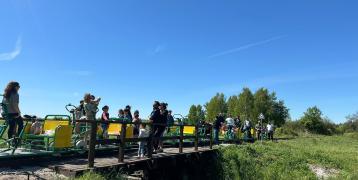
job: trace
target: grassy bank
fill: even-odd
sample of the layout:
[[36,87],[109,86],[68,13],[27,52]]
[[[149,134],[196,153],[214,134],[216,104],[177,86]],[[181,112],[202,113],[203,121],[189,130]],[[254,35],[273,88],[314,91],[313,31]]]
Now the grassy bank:
[[334,169],[337,173],[329,178],[336,179],[358,179],[358,134],[348,134],[341,136],[319,136],[315,135],[296,138],[291,140],[277,142],[265,142],[262,144],[259,142],[241,146],[234,145],[221,148],[222,176],[226,179],[317,179],[316,174],[313,173],[309,166],[321,167],[325,169]]

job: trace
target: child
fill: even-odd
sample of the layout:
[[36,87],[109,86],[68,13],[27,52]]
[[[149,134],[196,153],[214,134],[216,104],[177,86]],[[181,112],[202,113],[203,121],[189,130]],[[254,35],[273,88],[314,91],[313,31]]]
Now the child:
[[118,114],[118,118],[123,119],[124,117],[124,113],[123,109],[119,109]]
[[134,126],[133,133],[135,137],[138,136],[140,127],[141,119],[139,116],[139,112],[137,109],[134,113],[134,117],[132,121],[134,124],[133,124]]
[[[149,135],[149,133],[147,129],[146,130],[146,126],[145,124],[141,124],[140,127],[139,132],[139,136],[137,137],[141,138],[148,137]],[[143,156],[144,158],[145,147],[147,143],[146,141],[141,141],[139,142],[138,157],[142,158]]]
[[[102,107],[102,111],[103,111],[101,118],[101,120],[102,122],[106,122],[108,123],[110,119],[109,120],[109,115],[108,110],[109,112],[109,106],[106,105]],[[101,126],[103,131],[103,138],[107,138],[108,134],[107,136],[107,132],[109,125],[109,124],[102,123]]]
[[125,108],[124,111],[124,121],[128,123],[128,122],[132,122],[132,118],[130,114],[130,109]]

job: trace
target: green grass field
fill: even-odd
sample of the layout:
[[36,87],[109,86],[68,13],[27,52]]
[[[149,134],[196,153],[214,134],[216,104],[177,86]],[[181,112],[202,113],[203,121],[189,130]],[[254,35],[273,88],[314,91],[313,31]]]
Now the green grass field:
[[318,179],[308,166],[315,166],[327,169],[334,169],[338,172],[328,178],[333,179],[358,179],[358,134],[347,134],[342,136],[319,136],[315,135],[296,138],[291,140],[275,142],[257,142],[253,144],[238,146],[234,145],[221,148],[222,176],[226,179]]
[[[253,144],[237,145],[224,146],[220,147],[218,171],[218,179],[307,179],[320,179],[310,168],[310,166],[319,167],[325,169],[334,169],[336,173],[332,173],[327,179],[358,179],[358,133],[354,134],[347,134],[340,136],[330,136],[308,135],[294,139],[288,140],[284,140],[277,142],[257,142]],[[82,180],[87,179],[95,180],[98,179],[107,179],[102,175],[90,173],[78,178]]]

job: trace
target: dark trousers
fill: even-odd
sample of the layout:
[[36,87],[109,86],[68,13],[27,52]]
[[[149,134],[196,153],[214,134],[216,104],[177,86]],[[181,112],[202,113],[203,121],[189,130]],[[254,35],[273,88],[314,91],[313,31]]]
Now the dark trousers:
[[9,126],[8,133],[8,139],[13,138],[13,137],[15,133],[16,124],[18,126],[17,133],[16,135],[19,136],[23,128],[23,120],[20,115],[19,117],[17,113],[13,113],[15,114],[9,114],[9,120],[8,118],[7,122]]
[[268,131],[268,139],[273,141],[273,131]]
[[214,128],[214,142],[215,144],[219,144],[219,135],[220,129],[218,129]]
[[154,149],[158,149],[158,148],[160,141],[159,139],[156,139],[162,136],[164,131],[165,131],[165,128],[167,127],[163,126],[154,125],[152,128],[150,133],[151,137],[152,137],[156,138],[152,141],[153,143],[153,145]]

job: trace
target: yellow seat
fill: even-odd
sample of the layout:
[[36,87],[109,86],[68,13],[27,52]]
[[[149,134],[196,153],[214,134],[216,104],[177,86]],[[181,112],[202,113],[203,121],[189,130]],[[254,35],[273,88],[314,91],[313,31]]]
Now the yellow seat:
[[58,126],[63,125],[70,125],[70,121],[66,120],[58,120],[53,119],[49,120],[45,120],[44,122],[43,129],[43,133],[45,133],[47,131],[55,131]]
[[195,126],[184,126],[183,133],[186,134],[194,135],[195,133]]
[[[110,123],[107,131],[109,136],[119,136],[121,131],[122,125],[123,124],[114,123]],[[133,138],[133,132],[134,128],[131,126],[127,126],[126,129],[126,136],[124,137],[129,138]]]
[[[24,130],[25,134],[25,141],[29,142],[31,145],[33,141],[34,142],[39,141],[43,141],[45,145],[43,147],[47,150],[51,149],[50,148],[50,144],[53,144],[52,148],[55,149],[59,149],[64,148],[71,147],[72,127],[70,124],[70,117],[66,115],[48,115],[47,117],[46,115],[42,128],[42,133],[38,135],[30,134],[31,124],[27,124]],[[53,118],[48,118],[48,117],[52,117]]]
[[29,123],[25,125],[27,126],[24,127],[24,132],[23,130],[24,134],[29,134],[31,130],[31,125],[33,124]]
[[72,134],[72,126],[70,125],[59,125],[55,130],[54,141],[53,148],[58,149],[64,148],[68,148],[72,146],[71,140]]

